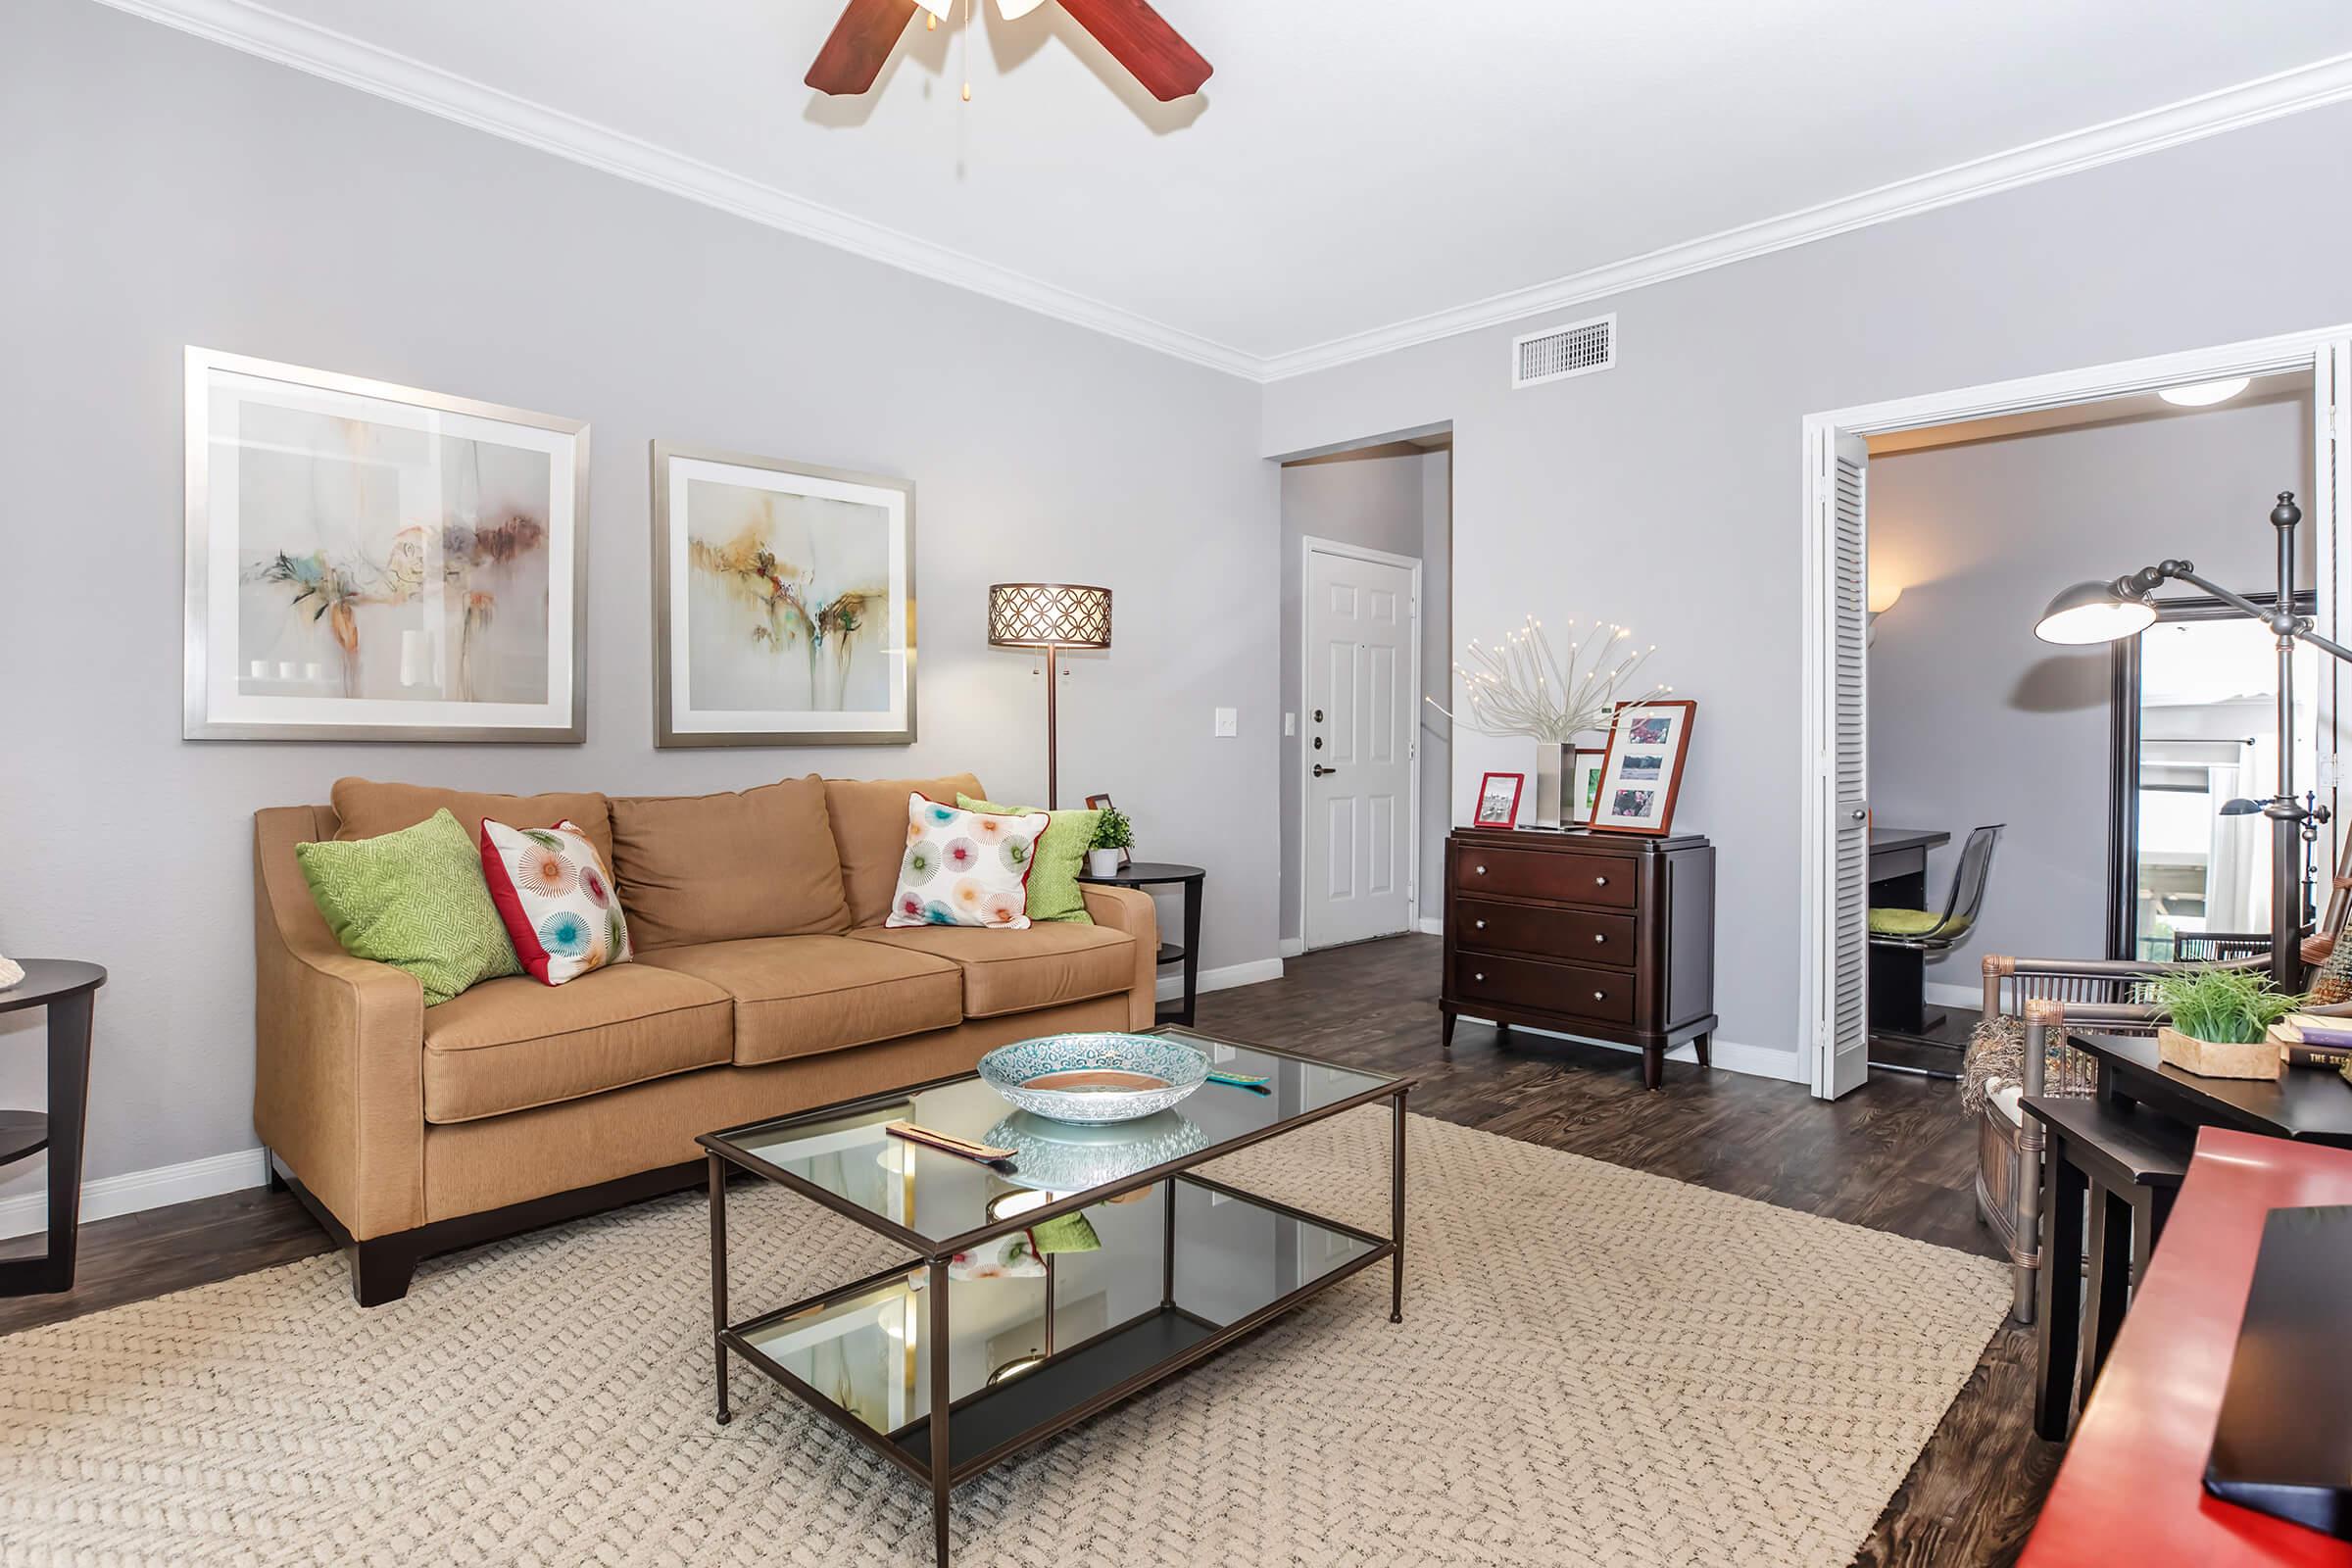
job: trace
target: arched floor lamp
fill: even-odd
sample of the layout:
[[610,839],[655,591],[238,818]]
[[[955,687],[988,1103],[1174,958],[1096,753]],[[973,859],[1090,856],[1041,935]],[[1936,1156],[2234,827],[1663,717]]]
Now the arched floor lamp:
[[2292,657],[2296,643],[2305,642],[2342,662],[2352,662],[2352,651],[2314,630],[2309,618],[2294,614],[2295,531],[2303,517],[2291,492],[2280,492],[2269,518],[2276,532],[2278,588],[2273,605],[2267,609],[2198,574],[2187,560],[2167,560],[2117,579],[2077,583],[2054,596],[2034,628],[2039,639],[2064,646],[2113,642],[2141,633],[2159,619],[2152,594],[2167,580],[2184,581],[2272,629],[2277,638],[2278,784],[2276,794],[2258,808],[2273,823],[2272,975],[2279,990],[2298,991],[2302,983],[2300,843],[2316,841],[2318,826],[2329,818],[2328,808],[2296,800],[2293,776]]

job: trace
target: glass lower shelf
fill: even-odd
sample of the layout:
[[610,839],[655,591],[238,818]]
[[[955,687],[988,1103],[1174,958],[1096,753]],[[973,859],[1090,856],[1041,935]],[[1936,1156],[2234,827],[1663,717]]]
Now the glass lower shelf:
[[[953,1469],[1061,1423],[1248,1318],[1385,1253],[1382,1242],[1181,1177],[1176,1183],[1172,1307],[1162,1303],[1167,1187],[1157,1184],[1130,1202],[1098,1204],[1084,1211],[1102,1242],[1101,1250],[1054,1254],[1050,1274],[951,1280],[948,1346]],[[921,1467],[928,1465],[932,1341],[928,1293],[919,1267],[906,1277],[741,1331],[740,1340],[857,1421],[889,1439]]]

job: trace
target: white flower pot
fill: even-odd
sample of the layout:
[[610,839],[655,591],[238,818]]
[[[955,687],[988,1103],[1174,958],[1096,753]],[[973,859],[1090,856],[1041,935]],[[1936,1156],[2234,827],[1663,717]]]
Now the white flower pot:
[[1107,877],[1115,875],[1119,868],[1120,860],[1120,850],[1094,848],[1087,852],[1088,873],[1097,877]]

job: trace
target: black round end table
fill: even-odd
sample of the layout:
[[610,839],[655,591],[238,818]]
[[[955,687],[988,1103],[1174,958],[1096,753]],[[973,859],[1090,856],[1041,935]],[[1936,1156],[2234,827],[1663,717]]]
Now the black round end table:
[[1177,944],[1161,943],[1156,959],[1162,965],[1181,961],[1183,977],[1181,1001],[1172,1006],[1155,1007],[1155,1016],[1160,1023],[1193,1024],[1197,987],[1201,897],[1205,868],[1181,863],[1135,860],[1110,876],[1079,875],[1082,883],[1139,888],[1160,885],[1183,884],[1184,891],[1183,941]]
[[108,978],[104,967],[74,960],[25,959],[24,981],[0,993],[0,1013],[46,1007],[48,1107],[45,1112],[0,1108],[0,1168],[46,1150],[48,1153],[47,1252],[37,1257],[0,1259],[0,1297],[61,1293],[73,1288],[81,1181],[94,993]]

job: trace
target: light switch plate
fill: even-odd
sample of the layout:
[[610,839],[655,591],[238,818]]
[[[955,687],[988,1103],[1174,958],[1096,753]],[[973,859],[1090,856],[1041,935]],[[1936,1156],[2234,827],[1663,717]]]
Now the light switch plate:
[[1233,708],[1216,708],[1214,711],[1214,737],[1238,737],[1238,710]]

